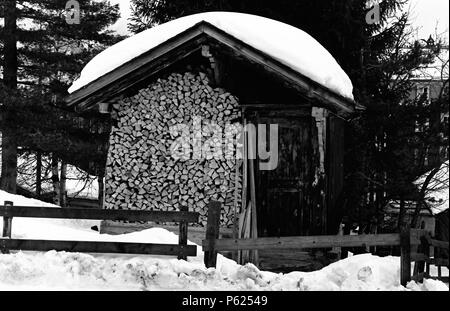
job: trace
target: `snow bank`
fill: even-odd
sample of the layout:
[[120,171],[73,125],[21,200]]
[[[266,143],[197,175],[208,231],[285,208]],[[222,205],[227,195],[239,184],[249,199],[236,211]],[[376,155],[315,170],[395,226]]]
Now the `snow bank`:
[[0,204],[3,205],[4,201],[11,201],[15,204],[13,205],[22,206],[31,206],[52,207],[60,207],[49,203],[34,199],[27,198],[23,196],[9,193],[2,190],[0,190]]
[[[422,284],[411,283],[405,288],[399,284],[400,261],[398,257],[380,257],[369,254],[353,256],[330,265],[318,271],[310,272],[294,272],[287,274],[278,274],[260,270],[251,264],[242,266],[231,260],[219,255],[217,269],[207,269],[203,263],[203,253],[200,246],[197,246],[197,256],[188,258],[187,262],[168,256],[131,255],[115,254],[90,254],[59,252],[13,252],[7,255],[0,254],[0,290],[184,290],[231,290],[235,291],[248,290],[307,290],[311,291],[362,290],[449,290],[443,282],[427,280]],[[98,221],[14,218],[12,228],[13,238],[106,241],[139,242],[176,244],[179,236],[162,228],[153,228],[137,232],[115,236],[97,233],[89,228]],[[8,199],[20,204],[41,206],[49,204],[1,192],[0,201]]]
[[0,290],[160,290],[178,290],[183,291],[216,290],[242,291],[249,290],[260,291],[264,290],[287,291],[360,291],[364,290],[395,291],[411,290],[416,291],[432,290],[437,291],[448,291],[448,287],[442,282],[426,279],[422,285],[411,281],[405,289],[399,283],[399,258],[391,257],[382,258],[370,255],[357,255],[335,263],[321,270],[313,272],[294,272],[287,274],[278,274],[261,271],[251,264],[241,266],[219,255],[219,269],[206,269],[199,258],[186,262],[171,258],[158,258],[151,256],[94,256],[87,254],[50,251],[46,253],[18,253],[7,255],[0,255]]
[[228,12],[209,12],[183,17],[151,28],[124,40],[112,46],[96,56],[88,63],[82,71],[79,79],[75,81],[69,89],[70,94],[98,78],[164,42],[200,22],[205,21],[263,52],[271,56],[302,74],[345,97],[353,99],[353,87],[350,79],[333,57],[324,47],[308,34],[299,29],[277,21],[253,15]]

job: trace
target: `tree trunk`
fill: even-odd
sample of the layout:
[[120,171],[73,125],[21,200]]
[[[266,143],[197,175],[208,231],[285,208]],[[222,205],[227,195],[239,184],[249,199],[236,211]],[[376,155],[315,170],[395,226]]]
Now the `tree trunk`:
[[16,192],[17,168],[17,146],[15,136],[10,130],[3,130],[2,133],[2,161],[0,187],[4,191],[15,194]]
[[66,181],[67,169],[67,165],[64,161],[61,163],[60,182],[60,205],[63,207],[67,206],[66,205],[66,197],[67,199],[66,192]]
[[54,194],[54,198],[53,200],[55,205],[60,205],[60,193],[59,178],[58,162],[58,158],[54,155],[52,155],[52,164],[51,162],[52,170],[52,178]]
[[[4,31],[3,35],[4,39],[4,46],[3,81],[5,86],[10,94],[4,101],[5,108],[4,119],[8,121],[8,106],[10,107],[13,103],[12,96],[15,95],[17,88],[17,49],[16,34],[17,30],[16,19],[17,19],[16,4],[14,0],[7,0],[4,4]],[[17,144],[14,129],[8,128],[2,132],[2,168],[0,182],[0,189],[4,190],[11,193],[16,193],[17,167]]]
[[401,196],[400,201],[399,213],[398,218],[398,230],[402,230],[402,229],[404,226],[405,212],[406,214],[405,205],[405,201],[403,196]]
[[416,208],[415,208],[413,216],[411,223],[411,228],[416,228],[418,224],[418,220],[420,215],[420,212],[424,205],[425,201],[425,197],[426,191],[430,183],[434,177],[439,171],[440,170],[440,166],[433,169],[426,178],[421,188],[417,202]]
[[37,152],[36,155],[36,194],[38,199],[40,198],[42,190],[42,154],[41,152]]

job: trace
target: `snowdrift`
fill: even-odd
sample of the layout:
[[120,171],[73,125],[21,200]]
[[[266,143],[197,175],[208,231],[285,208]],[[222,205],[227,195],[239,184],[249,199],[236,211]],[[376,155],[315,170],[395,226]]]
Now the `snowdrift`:
[[[219,255],[217,269],[207,269],[203,263],[203,253],[200,246],[197,246],[198,257],[189,257],[187,262],[166,256],[158,256],[110,254],[90,254],[59,252],[13,252],[7,255],[0,254],[0,290],[181,290],[185,291],[210,290],[277,290],[329,291],[346,290],[441,290],[448,291],[448,286],[439,281],[425,280],[423,284],[412,282],[405,288],[401,286],[399,281],[400,261],[399,257],[380,257],[369,254],[353,256],[330,265],[318,271],[310,272],[294,272],[287,274],[278,274],[260,270],[251,264],[242,266],[231,260]],[[153,228],[133,233],[114,236],[99,233],[90,229],[92,225],[98,224],[98,221],[36,219],[17,218],[13,220],[13,238],[106,241],[139,242],[176,244],[179,236],[162,228]],[[0,191],[0,201],[11,200],[17,205],[56,206]]]

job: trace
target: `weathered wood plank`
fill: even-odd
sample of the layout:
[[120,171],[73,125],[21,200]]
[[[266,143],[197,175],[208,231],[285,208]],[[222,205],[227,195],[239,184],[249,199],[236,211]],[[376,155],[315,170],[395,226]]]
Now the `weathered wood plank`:
[[130,210],[105,210],[85,209],[77,208],[73,209],[69,208],[51,208],[39,207],[15,206],[12,208],[4,206],[0,206],[0,216],[17,217],[48,218],[79,219],[96,219],[100,220],[129,221],[142,221],[165,222],[184,222],[193,223],[198,222],[199,213],[194,212],[172,211],[174,212],[160,211]]
[[436,247],[443,248],[448,250],[449,248],[449,242],[447,241],[441,241],[433,239],[431,239],[430,242],[431,245]]
[[[188,226],[187,222],[182,221],[179,225],[179,243],[177,244],[181,245],[186,246],[188,241]],[[178,259],[181,260],[186,260],[187,258],[186,254],[184,252],[180,252],[178,255]],[[180,211],[185,212],[189,211],[188,210],[188,207],[184,206],[180,208]]]
[[431,259],[430,260],[430,264],[432,264],[438,266],[447,266],[448,268],[449,264],[449,260],[448,259],[440,258],[433,258]]
[[206,267],[208,268],[212,267],[216,267],[217,253],[218,249],[215,247],[215,243],[218,241],[219,233],[220,218],[221,202],[211,201],[208,205],[208,214],[206,235],[206,239],[209,243],[208,242],[208,247],[204,248],[204,262]]
[[409,228],[401,229],[400,236],[400,248],[401,256],[400,273],[401,285],[405,287],[411,279],[411,257],[410,259],[411,251],[411,232]]
[[422,272],[420,273],[419,273],[411,277],[411,280],[417,282],[422,282],[424,278],[428,277],[426,273]]
[[13,202],[9,201],[5,201],[4,204],[4,213],[0,215],[1,216],[3,216],[3,229],[2,236],[5,237],[11,237],[12,223],[12,212]]
[[160,244],[138,243],[108,242],[74,241],[40,240],[10,239],[5,239],[1,238],[0,242],[10,249],[26,251],[48,251],[52,250],[72,252],[95,253],[115,253],[138,254],[166,255],[171,256],[176,256],[182,251],[188,256],[196,256],[196,245],[178,245]]
[[[385,246],[396,245],[400,245],[400,236],[397,234],[380,234],[376,235],[338,236],[333,235],[315,236],[302,236],[290,237],[268,238],[267,237],[255,239],[220,239],[215,241],[215,249],[220,250],[259,249],[283,249],[320,248],[343,247]],[[210,248],[210,244],[209,240],[203,240],[203,250]]]
[[410,258],[411,262],[418,261],[422,261],[429,262],[430,260],[430,259],[426,254],[418,253],[411,253]]

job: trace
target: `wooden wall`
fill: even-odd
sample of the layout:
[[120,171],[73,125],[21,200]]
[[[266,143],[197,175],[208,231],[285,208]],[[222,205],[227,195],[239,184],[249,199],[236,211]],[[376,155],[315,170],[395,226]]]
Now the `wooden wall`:
[[328,222],[327,227],[328,234],[336,234],[338,231],[342,215],[341,216],[342,193],[344,181],[344,145],[345,141],[344,136],[344,131],[345,121],[337,116],[329,115],[328,120],[327,161],[327,218]]

